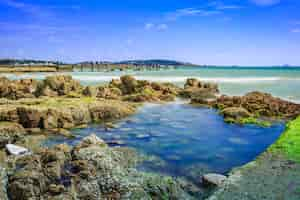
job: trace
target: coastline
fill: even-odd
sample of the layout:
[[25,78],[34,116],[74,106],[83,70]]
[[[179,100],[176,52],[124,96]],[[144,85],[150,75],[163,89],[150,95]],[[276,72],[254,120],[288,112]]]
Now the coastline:
[[[40,81],[30,79],[13,81],[6,79],[1,79],[2,83],[1,94],[2,96],[0,113],[1,121],[5,121],[0,132],[3,137],[2,146],[8,143],[14,143],[22,145],[18,140],[29,135],[38,135],[41,131],[45,131],[46,135],[53,134],[60,134],[66,137],[73,137],[67,130],[75,127],[84,126],[89,123],[96,122],[106,123],[107,128],[114,127],[111,123],[112,120],[123,118],[134,113],[137,107],[146,102],[173,102],[178,97],[187,99],[192,105],[213,107],[219,109],[224,117],[224,120],[228,119],[232,123],[251,123],[260,124],[255,121],[250,121],[249,119],[264,117],[288,119],[293,118],[300,113],[300,105],[295,104],[273,97],[268,94],[257,92],[253,92],[241,97],[237,97],[223,96],[219,94],[218,84],[202,82],[195,79],[188,79],[185,84],[184,89],[169,83],[161,83],[138,80],[130,76],[124,76],[119,79],[112,80],[109,84],[98,86],[83,86],[77,81],[68,76],[52,76]],[[265,166],[273,163],[274,152],[265,156],[272,159]],[[219,189],[214,195],[228,195],[219,191],[223,189]],[[228,181],[235,179],[235,175],[230,175]],[[16,178],[12,180],[9,179],[9,184],[14,184]],[[285,146],[288,142],[285,141],[281,143],[280,147]],[[250,163],[242,167],[249,169]],[[288,162],[285,160],[280,158],[280,162]],[[32,155],[39,154],[40,149]],[[166,178],[171,182],[173,183],[173,179]],[[172,195],[166,191],[165,195]],[[56,149],[55,154],[61,151]],[[288,146],[288,151],[292,148]],[[16,188],[26,190],[26,188]],[[59,195],[63,192],[59,190]],[[42,172],[41,176],[45,176]],[[42,157],[46,155],[41,154]],[[290,166],[289,161],[287,165]]]

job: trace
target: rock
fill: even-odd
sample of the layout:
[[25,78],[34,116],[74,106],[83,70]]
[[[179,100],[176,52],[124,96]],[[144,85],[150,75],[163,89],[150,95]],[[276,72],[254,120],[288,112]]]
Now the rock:
[[23,155],[29,153],[29,150],[23,147],[21,147],[16,145],[10,144],[8,144],[5,146],[8,152],[12,155]]
[[97,87],[91,86],[86,86],[88,87],[84,87],[86,88],[82,91],[83,95],[91,97],[96,97],[98,92],[98,91]]
[[105,142],[109,145],[125,145],[125,142],[121,140],[109,140]]
[[56,76],[52,76],[46,77],[46,78],[43,83],[43,88],[47,88],[48,87],[52,90],[58,93],[58,95],[66,95],[70,93],[71,92],[76,92],[80,93],[82,89],[80,82],[73,79],[72,80],[72,76],[66,75],[60,75]]
[[111,148],[107,146],[100,146],[104,141],[94,135],[83,139],[83,141],[71,149],[67,145],[62,145],[49,149],[42,149],[37,153],[17,158],[14,171],[10,176],[7,185],[8,190],[7,192],[11,200],[24,200],[43,199],[47,200],[54,199],[73,199],[74,196],[79,199],[99,200],[100,199],[155,199],[163,196],[168,199],[190,199],[190,197],[176,180],[170,177],[159,175],[140,172],[134,169],[138,160],[136,152],[131,149],[125,148]]
[[234,120],[238,119],[247,118],[252,116],[251,113],[248,112],[245,108],[239,107],[230,107],[223,109],[221,112],[225,119],[228,118],[234,119]]
[[13,143],[14,143],[23,139],[25,134],[25,129],[19,124],[11,122],[0,122],[0,148],[4,148],[6,144]]
[[184,86],[184,90],[183,90],[179,93],[181,97],[187,98],[191,98],[192,99],[192,103],[205,104],[209,103],[211,101],[207,99],[216,99],[216,97],[219,92],[218,85],[213,83],[208,83],[202,82],[196,79],[192,79],[194,78],[190,79],[187,79],[187,80]]
[[52,194],[56,195],[61,193],[64,192],[65,189],[63,185],[50,184],[49,187],[49,192]]
[[7,186],[7,173],[5,169],[0,166],[0,199],[3,200],[8,200],[7,193],[6,184]]
[[37,128],[41,127],[42,121],[42,112],[34,108],[24,107],[18,107],[17,109],[19,117],[19,121],[21,125],[22,124],[24,128]]
[[121,76],[120,79],[122,84],[121,89],[123,94],[131,94],[137,92],[136,90],[138,85],[138,83],[134,77],[129,75],[123,75],[125,76]]
[[279,98],[274,97],[270,94],[259,92],[251,92],[243,96],[234,96],[232,97],[223,95],[217,99],[214,106],[217,108],[222,109],[230,107],[241,107],[245,109],[253,115],[253,116],[258,117],[278,118],[283,119],[292,119],[300,115],[300,104],[298,104],[286,101]]
[[75,138],[75,137],[69,130],[61,128],[57,128],[59,129],[51,129],[47,130],[47,133],[56,135],[60,135],[68,138]]
[[216,186],[218,187],[222,185],[227,178],[226,176],[220,174],[208,173],[210,174],[206,174],[202,176],[202,182],[204,186]]
[[102,146],[107,146],[104,140],[101,139],[94,134],[92,134],[89,136],[84,138],[77,146],[79,148],[85,147],[93,145]]

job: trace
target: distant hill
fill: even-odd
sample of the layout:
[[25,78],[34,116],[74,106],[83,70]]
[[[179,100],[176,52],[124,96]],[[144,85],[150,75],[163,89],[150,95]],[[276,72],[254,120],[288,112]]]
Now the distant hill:
[[[112,64],[119,65],[117,64],[132,65],[144,65],[148,66],[152,65],[171,66],[195,66],[194,64],[186,62],[182,62],[173,60],[157,59],[151,59],[147,60],[129,60],[117,62],[101,61],[87,61],[75,63],[72,64],[79,64],[83,65],[94,64]],[[66,63],[59,61],[36,60],[30,59],[0,59],[0,65],[38,65],[36,64],[43,65],[53,65],[51,64],[58,65],[62,65],[66,64]]]
[[116,64],[128,64],[145,65],[170,65],[174,66],[191,65],[195,65],[191,63],[177,61],[173,60],[156,59],[152,59],[148,60],[130,60],[113,63]]
[[36,64],[43,65],[49,65],[53,64],[57,65],[60,64],[64,64],[63,62],[57,61],[51,61],[41,60],[25,59],[0,59],[0,65],[38,65]]

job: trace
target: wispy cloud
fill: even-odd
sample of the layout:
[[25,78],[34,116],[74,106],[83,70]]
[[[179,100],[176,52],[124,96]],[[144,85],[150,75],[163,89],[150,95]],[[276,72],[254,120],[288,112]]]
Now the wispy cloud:
[[152,29],[161,31],[166,30],[168,29],[168,25],[164,23],[157,24],[151,23],[147,23],[144,25],[144,29],[147,30],[152,30]]
[[300,28],[294,28],[296,29],[292,29],[291,32],[294,33],[300,33]]
[[250,0],[251,2],[259,6],[271,6],[277,4],[281,2],[281,0]]
[[221,13],[221,11],[215,10],[198,9],[194,8],[185,8],[183,9],[179,9],[173,12],[167,13],[166,15],[166,19],[171,21],[176,20],[182,17],[193,16],[209,16],[216,15]]

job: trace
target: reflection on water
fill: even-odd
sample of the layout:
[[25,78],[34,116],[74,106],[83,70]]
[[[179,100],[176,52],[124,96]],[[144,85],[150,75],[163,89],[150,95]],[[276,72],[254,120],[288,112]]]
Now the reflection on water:
[[46,145],[50,145],[63,142],[73,145],[86,136],[92,133],[96,133],[100,137],[105,140],[113,146],[128,146],[133,147],[144,154],[149,155],[149,158],[139,167],[143,170],[152,170],[176,176],[185,176],[191,178],[199,177],[203,172],[214,172],[223,173],[227,172],[234,167],[242,165],[252,160],[263,151],[278,138],[284,127],[283,124],[275,124],[271,127],[267,128],[263,128],[252,125],[243,126],[237,125],[231,125],[224,123],[222,117],[218,115],[215,110],[204,108],[197,108],[187,105],[175,103],[169,104],[147,104],[135,115],[117,123],[115,129],[106,129],[101,125],[92,125],[87,128],[74,130],[77,139],[68,140],[57,138],[49,140]]

